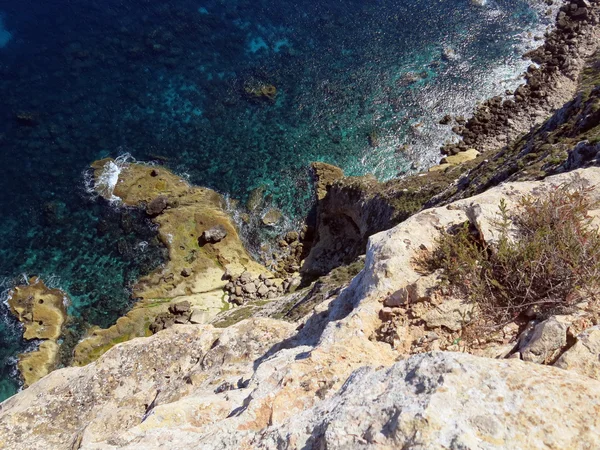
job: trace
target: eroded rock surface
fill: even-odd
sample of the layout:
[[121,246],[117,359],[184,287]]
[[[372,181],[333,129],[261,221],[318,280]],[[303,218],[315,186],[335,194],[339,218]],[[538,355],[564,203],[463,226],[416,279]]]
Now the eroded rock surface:
[[133,338],[151,334],[150,326],[159,314],[167,314],[170,304],[187,301],[197,310],[203,310],[206,314],[196,314],[197,319],[202,316],[208,321],[225,308],[223,288],[227,283],[224,274],[240,274],[245,271],[256,275],[268,273],[267,269],[255,262],[244,248],[233,221],[225,210],[225,201],[221,195],[210,189],[193,186],[163,167],[129,163],[121,164],[117,172],[114,160],[107,159],[92,163],[96,180],[111,179],[106,175],[112,171],[117,174],[109,189],[98,180],[95,184],[99,193],[110,200],[118,200],[128,206],[146,206],[146,210],[158,227],[159,237],[168,250],[168,261],[163,267],[140,279],[133,288],[133,297],[139,300],[127,315],[119,319],[115,325],[105,330],[95,329],[76,346],[74,360],[75,364],[85,364],[95,359],[114,344]]
[[[570,356],[577,356],[562,368],[512,359],[493,359],[514,355],[520,331],[516,324],[508,324],[496,333],[466,345],[459,329],[466,315],[460,302],[435,292],[436,276],[424,277],[412,264],[415,255],[424,248],[432,248],[440,231],[468,220],[468,209],[480,205],[480,220],[496,212],[501,198],[512,206],[521,195],[573,182],[588,187],[592,199],[600,199],[600,168],[589,168],[535,182],[506,184],[471,199],[419,213],[394,228],[370,238],[364,269],[345,287],[313,298],[306,313],[287,317],[289,322],[267,318],[250,318],[220,329],[209,325],[174,325],[150,337],[119,344],[89,366],[57,370],[0,406],[0,448],[113,449],[365,448],[474,448],[499,449],[526,448],[597,448],[600,444],[600,382],[587,375],[595,374],[596,349],[583,333],[593,325],[579,312],[563,318],[566,336],[580,336],[575,344],[539,361],[546,363],[558,355],[558,366]],[[302,307],[302,291],[290,294],[297,312]],[[392,296],[410,301],[383,305]],[[490,358],[452,352],[456,350],[484,354]],[[282,306],[283,298],[272,303]]]
[[41,340],[40,344],[37,350],[19,355],[18,368],[24,380],[25,386],[29,386],[52,371],[58,362],[59,343],[57,343],[62,333],[62,329],[67,317],[65,302],[65,295],[61,290],[48,288],[39,277],[34,277],[29,280],[28,284],[17,286],[10,291],[8,297],[8,303],[11,311],[24,326],[24,340]]

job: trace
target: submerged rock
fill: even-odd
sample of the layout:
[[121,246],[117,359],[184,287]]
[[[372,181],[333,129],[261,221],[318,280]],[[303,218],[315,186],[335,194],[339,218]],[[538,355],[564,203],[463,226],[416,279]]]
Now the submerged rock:
[[280,222],[283,216],[281,212],[274,208],[270,208],[262,217],[262,223],[267,226],[273,226]]

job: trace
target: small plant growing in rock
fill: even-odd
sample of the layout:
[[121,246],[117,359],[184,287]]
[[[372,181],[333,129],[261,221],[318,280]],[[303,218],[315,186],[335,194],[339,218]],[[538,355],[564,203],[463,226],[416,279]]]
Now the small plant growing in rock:
[[496,224],[501,234],[496,243],[490,244],[483,241],[473,225],[469,223],[441,235],[434,251],[421,256],[417,262],[423,267],[432,270],[442,269],[450,287],[453,291],[474,301],[479,305],[483,319],[500,326],[535,308],[538,316],[546,316],[566,310],[585,299],[594,300],[600,288],[600,236],[597,226],[592,225],[588,212],[598,207],[590,198],[588,190],[562,186],[537,197],[527,196],[521,198],[513,212],[509,212],[505,203],[501,201],[499,219]]

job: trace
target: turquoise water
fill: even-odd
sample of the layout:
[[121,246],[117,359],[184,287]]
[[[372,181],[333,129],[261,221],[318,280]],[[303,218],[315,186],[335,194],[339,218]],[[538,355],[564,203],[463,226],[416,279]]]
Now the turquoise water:
[[[136,159],[163,164],[192,181],[244,201],[254,188],[266,186],[266,207],[276,206],[285,213],[288,225],[302,218],[311,204],[308,163],[320,160],[338,165],[351,175],[374,174],[382,180],[427,168],[439,159],[439,146],[452,136],[436,122],[446,113],[468,114],[475,102],[515,86],[520,72],[529,64],[520,58],[547,19],[526,1],[490,1],[479,7],[467,0],[295,1],[178,1],[56,0],[50,3],[1,0],[0,5],[0,144],[3,174],[0,178],[0,276],[7,288],[27,274],[40,275],[66,291],[72,299],[70,310],[80,324],[109,325],[131,306],[128,288],[140,274],[153,270],[164,258],[151,225],[139,211],[116,209],[86,193],[84,172],[91,161],[128,152]],[[26,347],[5,305],[0,312],[0,400],[19,388],[14,372],[14,356]],[[276,86],[275,99],[255,98],[247,92],[264,85]]]

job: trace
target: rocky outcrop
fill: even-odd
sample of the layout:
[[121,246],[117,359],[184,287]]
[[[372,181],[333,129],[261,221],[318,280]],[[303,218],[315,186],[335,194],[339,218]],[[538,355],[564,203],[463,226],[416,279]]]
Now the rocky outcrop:
[[543,45],[527,55],[538,65],[532,65],[525,74],[526,84],[520,86],[507,98],[495,97],[488,100],[479,106],[470,120],[453,128],[461,137],[461,143],[446,145],[441,151],[446,154],[454,154],[473,147],[482,152],[501,149],[520,134],[529,132],[530,128],[543,122],[551,113],[560,108],[575,95],[578,84],[578,78],[588,58],[595,52],[600,42],[600,32],[597,25],[600,21],[600,4],[595,0],[577,0],[573,2],[565,2],[557,14],[555,27],[546,38]]
[[597,325],[581,332],[576,338],[576,342],[565,352],[560,357],[554,365],[563,369],[574,371],[594,379],[600,380],[600,329]]
[[[433,248],[437,236],[445,229],[468,220],[477,220],[486,238],[492,237],[492,220],[501,198],[510,207],[521,194],[547,190],[567,182],[588,186],[591,199],[600,200],[600,168],[591,168],[548,178],[542,182],[509,183],[472,198],[416,214],[397,227],[370,237],[364,269],[344,288],[312,296],[307,309],[302,307],[304,291],[292,293],[287,299],[298,314],[287,315],[289,322],[263,317],[231,322],[227,328],[176,324],[148,338],[118,344],[89,366],[57,370],[0,406],[0,446],[38,449],[197,448],[360,448],[368,446],[430,448],[594,448],[598,446],[600,382],[592,378],[597,362],[592,324],[585,316],[592,303],[569,316],[553,319],[563,325],[533,321],[528,341],[519,338],[520,329],[510,324],[493,334],[466,341],[460,329],[477,311],[458,299],[446,298],[436,287],[438,274],[422,275],[412,263],[422,248]],[[451,352],[460,351],[510,359],[498,360]],[[556,367],[523,361],[528,358],[547,364],[557,357]],[[282,307],[285,297],[271,303]]]
[[[101,160],[93,164],[96,190],[106,198],[133,207],[145,206],[146,211],[158,226],[159,238],[168,249],[168,261],[163,267],[139,280],[133,288],[133,295],[138,301],[127,315],[118,319],[115,325],[106,330],[94,329],[75,347],[74,364],[85,364],[95,359],[115,344],[132,338],[151,334],[150,326],[159,314],[167,314],[170,304],[188,301],[193,309],[206,312],[203,316],[207,321],[229,306],[224,300],[224,288],[228,281],[224,274],[238,275],[245,271],[256,275],[269,273],[266,268],[255,262],[243,246],[233,221],[225,210],[225,201],[221,195],[212,190],[191,185],[165,168],[141,164],[127,163],[118,165],[112,160]],[[106,174],[114,173],[112,178]]]
[[363,252],[369,236],[392,227],[424,208],[431,208],[476,195],[506,181],[538,180],[550,175],[598,164],[600,160],[600,92],[597,88],[600,78],[600,52],[587,59],[578,79],[571,82],[575,91],[569,89],[569,101],[551,115],[551,110],[545,110],[539,118],[543,123],[508,145],[503,144],[479,155],[476,149],[464,144],[457,156],[448,156],[445,163],[432,167],[430,173],[423,173],[379,183],[372,177],[337,177],[327,190],[323,190],[319,201],[316,240],[302,270],[306,273],[322,273]]
[[58,341],[61,337],[63,326],[67,319],[66,304],[66,296],[61,290],[48,288],[39,277],[34,277],[28,280],[28,284],[17,286],[8,293],[8,303],[11,311],[24,326],[24,339],[41,341],[36,350],[19,355],[18,368],[23,378],[25,387],[29,386],[46,375],[56,367],[59,359],[59,345]]
[[301,271],[307,277],[322,275],[339,266],[350,263],[365,252],[368,238],[377,232],[391,228],[419,210],[429,200],[446,189],[462,173],[469,167],[469,163],[451,167],[447,170],[413,176],[380,184],[373,176],[355,177],[343,177],[343,171],[319,163],[315,168],[316,174],[317,212],[315,237],[309,253],[304,262]]
[[[363,368],[353,373],[339,392],[329,399],[279,425],[275,425],[246,437],[232,431],[222,436],[224,443],[204,445],[217,449],[232,448],[234,443],[268,449],[291,448],[421,448],[425,449],[474,448],[498,449],[507,448],[582,448],[600,446],[597,433],[600,429],[600,420],[595,416],[600,410],[598,398],[600,383],[576,375],[515,361],[499,361],[455,353],[435,353],[416,356],[398,363],[387,369]],[[184,443],[192,441],[189,435],[181,438]],[[570,411],[566,418],[563,411]]]

